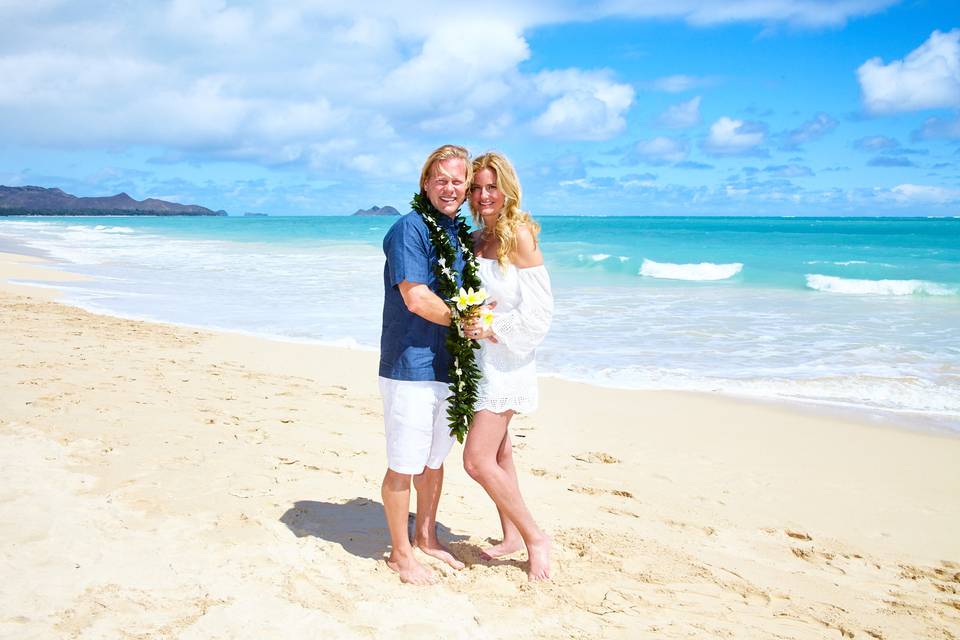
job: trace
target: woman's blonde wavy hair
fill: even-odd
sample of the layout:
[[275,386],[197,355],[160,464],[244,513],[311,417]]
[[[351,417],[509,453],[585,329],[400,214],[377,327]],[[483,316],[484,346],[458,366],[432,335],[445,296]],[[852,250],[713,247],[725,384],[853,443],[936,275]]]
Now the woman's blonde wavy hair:
[[[540,226],[529,213],[521,209],[522,189],[515,170],[509,160],[503,155],[497,152],[488,152],[472,160],[472,173],[474,177],[484,169],[491,169],[496,177],[497,188],[504,196],[504,205],[497,218],[494,233],[500,242],[496,257],[502,268],[509,264],[509,255],[515,252],[517,247],[516,231],[522,225],[526,225],[530,230],[536,243]],[[471,197],[470,204],[473,219],[482,232],[484,228],[483,221],[476,210]]]

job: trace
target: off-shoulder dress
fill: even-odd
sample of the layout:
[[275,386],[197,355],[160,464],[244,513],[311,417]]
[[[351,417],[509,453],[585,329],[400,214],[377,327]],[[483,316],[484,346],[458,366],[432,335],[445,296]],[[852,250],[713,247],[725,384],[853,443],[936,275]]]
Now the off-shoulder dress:
[[488,301],[497,301],[492,328],[498,342],[480,340],[481,348],[476,354],[481,376],[476,410],[484,409],[497,413],[512,410],[519,413],[530,413],[538,407],[538,392],[536,362],[536,349],[548,332],[553,316],[553,300],[549,275],[544,265],[519,269],[510,263],[504,270],[497,260],[479,257],[479,273],[482,283],[488,294]]

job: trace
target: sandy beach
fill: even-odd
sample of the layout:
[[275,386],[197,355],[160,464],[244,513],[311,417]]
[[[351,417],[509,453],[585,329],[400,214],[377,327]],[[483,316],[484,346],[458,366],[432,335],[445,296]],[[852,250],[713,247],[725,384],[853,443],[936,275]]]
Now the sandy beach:
[[9,284],[10,279],[60,281],[74,276],[40,268],[40,258],[0,253],[0,461],[0,638],[960,638],[960,438],[837,417],[824,412],[689,393],[621,391],[543,378],[540,412],[515,420],[516,456],[522,489],[536,518],[554,540],[554,579],[528,585],[522,556],[484,562],[477,551],[499,533],[494,505],[461,468],[460,445],[448,457],[439,535],[468,566],[459,573],[422,556],[442,577],[434,587],[405,587],[383,561],[389,545],[379,494],[385,462],[375,353],[281,342],[97,315],[56,302],[56,290]]

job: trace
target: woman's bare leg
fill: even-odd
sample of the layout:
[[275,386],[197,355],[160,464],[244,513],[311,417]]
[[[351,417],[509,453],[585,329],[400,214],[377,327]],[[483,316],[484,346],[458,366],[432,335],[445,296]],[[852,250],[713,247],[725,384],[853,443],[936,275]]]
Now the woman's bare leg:
[[549,578],[550,568],[550,539],[539,529],[522,499],[514,471],[513,476],[498,463],[498,453],[504,444],[512,411],[499,414],[483,410],[476,413],[464,447],[464,466],[469,475],[482,486],[494,502],[502,516],[515,525],[528,551],[529,563],[528,576],[530,580],[540,580]]
[[[481,551],[481,555],[488,559],[496,558],[513,553],[523,548],[523,540],[515,524],[498,508],[498,513],[503,534],[501,542]],[[511,439],[509,433],[509,424],[497,453],[497,463],[510,477],[518,492],[519,488],[518,480],[513,460]]]

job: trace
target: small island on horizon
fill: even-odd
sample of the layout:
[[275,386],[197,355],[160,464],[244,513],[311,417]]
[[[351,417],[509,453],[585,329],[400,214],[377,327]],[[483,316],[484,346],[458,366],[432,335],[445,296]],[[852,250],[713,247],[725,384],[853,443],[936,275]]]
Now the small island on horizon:
[[382,207],[375,205],[368,209],[359,209],[351,215],[356,216],[399,216],[400,214],[398,210],[389,205]]
[[134,199],[125,193],[103,197],[79,197],[65,192],[58,188],[47,188],[35,186],[11,187],[0,185],[0,216],[103,216],[110,215],[135,216],[139,215],[154,216],[226,216],[227,212],[222,210],[216,211],[197,205],[185,205],[152,198],[148,198],[140,201]]

